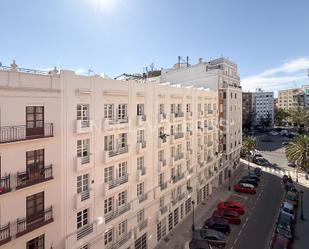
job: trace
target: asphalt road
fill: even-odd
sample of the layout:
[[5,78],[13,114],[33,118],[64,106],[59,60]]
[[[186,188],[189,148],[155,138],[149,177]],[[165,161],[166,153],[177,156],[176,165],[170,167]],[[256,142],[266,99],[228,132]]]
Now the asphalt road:
[[270,243],[273,232],[273,228],[277,218],[278,212],[283,196],[283,189],[281,185],[281,181],[279,177],[264,172],[263,178],[263,186],[259,186],[262,188],[260,192],[255,200],[247,217],[243,222],[243,226],[239,232],[240,233],[236,242],[232,248],[235,249],[264,249],[269,248]]

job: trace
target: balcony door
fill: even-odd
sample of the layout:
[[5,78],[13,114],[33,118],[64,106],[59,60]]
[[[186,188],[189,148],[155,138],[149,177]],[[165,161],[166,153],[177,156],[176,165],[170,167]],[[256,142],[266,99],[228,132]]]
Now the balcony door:
[[26,217],[27,225],[31,225],[31,223],[35,223],[40,221],[40,220],[44,221],[44,191],[27,197],[26,202]]
[[26,136],[29,137],[37,136],[40,137],[44,135],[44,107],[42,106],[27,106],[26,109]]
[[29,181],[39,179],[43,177],[44,177],[44,168],[45,162],[44,149],[38,149],[40,150],[35,150],[26,152],[26,168],[28,179]]

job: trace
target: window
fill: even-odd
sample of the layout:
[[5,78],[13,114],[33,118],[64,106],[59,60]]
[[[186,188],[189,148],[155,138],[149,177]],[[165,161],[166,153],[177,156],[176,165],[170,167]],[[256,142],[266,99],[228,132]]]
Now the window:
[[164,207],[164,197],[161,197],[159,201],[159,205],[161,209],[162,208]]
[[114,166],[109,166],[111,167],[104,168],[104,182],[107,183],[111,182],[113,180],[114,176],[113,173],[114,175]]
[[28,175],[29,179],[35,179],[40,176],[41,173],[44,172],[45,162],[45,156],[44,149],[37,149],[39,150],[27,151],[26,154],[26,168]]
[[173,227],[173,213],[171,213],[173,212],[169,213],[168,220],[168,227],[169,231],[171,231]]
[[159,114],[164,114],[164,104],[159,104]]
[[144,166],[144,156],[140,156],[142,157],[138,157],[137,160],[137,170],[141,170]]
[[160,150],[159,152],[158,150],[158,159],[159,161],[163,161],[164,159],[164,150]]
[[179,208],[176,208],[174,211],[174,226],[176,226],[178,224],[179,220]]
[[90,244],[88,244],[90,243],[86,244],[79,248],[82,249],[90,249]]
[[104,118],[107,119],[113,119],[114,115],[114,105],[112,104],[105,104],[104,107]]
[[120,147],[121,148],[128,146],[127,145],[127,133],[123,133],[119,135],[120,145],[119,143]]
[[89,210],[87,209],[85,209],[77,213],[77,229],[79,229],[83,227],[84,226],[88,225],[88,216]]
[[118,206],[122,206],[122,205],[126,204],[127,200],[127,191],[122,191],[124,192],[118,193]]
[[144,234],[135,241],[135,249],[147,249],[147,235],[146,233]]
[[89,187],[89,174],[85,174],[83,175],[77,176],[77,193],[81,193],[87,191],[88,191]]
[[181,113],[182,111],[182,105],[181,104],[177,104],[177,113]]
[[170,135],[174,135],[175,131],[175,129],[174,125],[171,125],[170,130]]
[[124,177],[127,173],[127,162],[121,162],[120,164],[119,162],[118,169],[118,176],[119,178]]
[[27,197],[26,200],[26,210],[27,222],[31,222],[41,218],[44,217],[44,191]]
[[226,99],[226,92],[223,92],[223,98]]
[[45,249],[45,235],[43,234],[27,242],[26,247],[26,249]]
[[171,104],[171,113],[175,113],[175,104]]
[[84,139],[82,140],[77,140],[77,157],[85,157],[89,155],[89,151],[90,139]]
[[104,245],[107,245],[113,242],[113,229],[110,229],[104,233]]
[[160,173],[162,174],[159,174],[158,181],[158,185],[161,186],[164,184],[164,173]]
[[144,130],[137,130],[137,143],[143,142],[145,139]]
[[26,109],[26,136],[39,135],[45,134],[44,133],[44,107],[42,106],[27,106]]
[[191,112],[191,105],[190,104],[186,104],[186,112]]
[[137,196],[140,196],[144,194],[144,182],[140,183],[138,183],[137,186]]
[[118,224],[118,236],[120,237],[124,235],[125,233],[126,235],[127,229],[127,220],[125,220]]
[[116,118],[121,119],[126,119],[127,117],[127,105],[125,104],[119,104],[118,107],[118,117]]
[[109,197],[109,198],[104,200],[104,214],[106,214],[113,211],[113,207],[114,197]]
[[144,115],[144,104],[137,104],[137,116],[141,116]]
[[202,108],[201,104],[198,104],[198,112],[199,112],[203,111],[201,110]]
[[143,221],[144,221],[145,217],[145,210],[143,209],[137,212],[137,223],[139,223]]
[[114,149],[114,135],[108,135],[110,136],[105,136],[104,139],[104,150],[106,151],[110,151]]
[[77,120],[88,121],[89,119],[89,105],[87,104],[78,104],[77,107]]

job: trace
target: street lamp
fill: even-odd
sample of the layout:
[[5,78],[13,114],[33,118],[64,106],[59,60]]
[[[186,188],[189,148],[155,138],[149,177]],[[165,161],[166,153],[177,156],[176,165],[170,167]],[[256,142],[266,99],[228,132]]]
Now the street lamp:
[[229,185],[228,190],[231,191],[231,170],[229,169],[228,173],[229,181]]
[[301,220],[304,220],[303,209],[303,195],[304,191],[302,190],[300,191],[301,199],[301,217],[300,215]]
[[192,223],[192,231],[196,230],[195,229],[195,225],[194,220],[195,220],[194,211],[194,207],[195,203],[196,202],[192,201],[193,209]]

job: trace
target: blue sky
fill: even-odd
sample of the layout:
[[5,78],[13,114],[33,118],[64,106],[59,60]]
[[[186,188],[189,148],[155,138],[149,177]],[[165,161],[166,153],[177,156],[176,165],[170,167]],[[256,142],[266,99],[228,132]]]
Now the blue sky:
[[218,1],[202,0],[60,0],[43,0],[2,0],[0,7],[1,34],[0,39],[0,62],[8,66],[14,58],[20,67],[46,69],[55,65],[84,72],[90,68],[97,73],[105,73],[113,77],[126,72],[141,72],[145,66],[154,63],[156,67],[169,67],[176,62],[178,55],[190,57],[191,63],[196,63],[199,57],[207,59],[222,56],[228,57],[237,63],[242,81],[243,88],[253,90],[258,86],[268,90],[274,90],[309,83],[309,79],[306,75],[306,70],[309,66],[309,1],[303,0],[288,1],[284,0],[222,0]]

